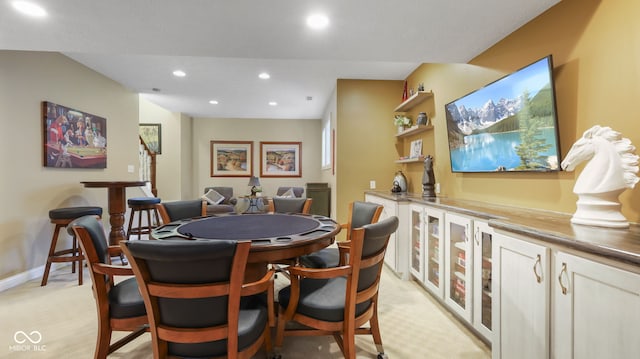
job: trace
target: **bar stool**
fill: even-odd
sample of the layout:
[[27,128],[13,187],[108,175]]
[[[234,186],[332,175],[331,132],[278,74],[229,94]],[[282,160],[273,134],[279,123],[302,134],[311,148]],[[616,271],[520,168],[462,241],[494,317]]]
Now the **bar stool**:
[[52,262],[72,262],[72,273],[76,272],[76,262],[78,262],[78,281],[79,285],[83,285],[83,270],[82,266],[83,256],[81,248],[79,247],[77,239],[73,235],[72,244],[72,248],[56,251],[57,243],[60,229],[64,228],[70,223],[77,218],[88,215],[102,216],[102,208],[93,206],[86,206],[82,207],[71,207],[54,209],[49,211],[49,216],[51,223],[55,224],[54,230],[42,280],[41,286],[46,286]]
[[[128,205],[131,210],[127,233],[127,240],[129,240],[131,235],[137,234],[139,240],[142,234],[150,234],[153,228],[155,228],[160,221],[158,213],[154,204],[160,203],[162,199],[154,197],[136,197],[128,199]],[[147,221],[146,225],[142,226],[142,217],[144,211],[147,215]],[[138,213],[138,223],[136,227],[133,227],[135,213]],[[153,212],[155,217],[155,226],[151,219],[151,212]]]

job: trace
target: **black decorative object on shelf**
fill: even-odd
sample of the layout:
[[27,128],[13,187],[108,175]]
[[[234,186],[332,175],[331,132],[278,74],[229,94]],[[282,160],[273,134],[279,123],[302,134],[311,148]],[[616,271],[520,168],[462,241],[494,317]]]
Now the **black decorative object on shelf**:
[[431,155],[425,156],[424,165],[424,170],[422,179],[423,189],[423,197],[436,197],[435,190],[434,191],[435,185],[435,178],[433,170],[433,159]]
[[420,112],[417,117],[416,122],[419,125],[427,125],[429,120],[427,114],[424,112]]

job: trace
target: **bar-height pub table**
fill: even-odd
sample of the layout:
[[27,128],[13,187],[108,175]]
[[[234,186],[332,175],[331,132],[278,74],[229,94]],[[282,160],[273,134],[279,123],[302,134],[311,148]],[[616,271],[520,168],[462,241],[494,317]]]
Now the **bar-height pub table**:
[[125,218],[124,217],[126,209],[126,187],[138,187],[147,185],[145,181],[82,181],[81,183],[87,188],[108,188],[108,209],[110,220],[109,220],[111,228],[109,235],[109,245],[118,245],[120,241],[126,239],[126,235],[123,227]]

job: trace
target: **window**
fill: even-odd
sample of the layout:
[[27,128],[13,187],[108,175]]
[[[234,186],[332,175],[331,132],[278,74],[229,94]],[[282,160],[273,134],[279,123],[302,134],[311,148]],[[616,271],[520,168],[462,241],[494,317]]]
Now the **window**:
[[322,136],[322,168],[325,169],[331,168],[331,149],[332,145],[331,132],[331,122],[328,118],[323,125]]

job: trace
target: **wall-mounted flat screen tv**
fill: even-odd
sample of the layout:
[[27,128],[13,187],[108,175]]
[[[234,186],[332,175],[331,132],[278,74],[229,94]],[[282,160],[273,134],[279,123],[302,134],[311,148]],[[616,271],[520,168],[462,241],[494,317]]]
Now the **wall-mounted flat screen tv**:
[[559,171],[560,152],[558,137],[558,125],[555,101],[552,56],[549,55],[488,85],[445,105],[449,147],[452,172],[551,171]]

